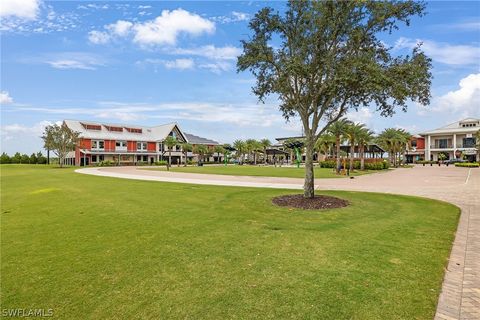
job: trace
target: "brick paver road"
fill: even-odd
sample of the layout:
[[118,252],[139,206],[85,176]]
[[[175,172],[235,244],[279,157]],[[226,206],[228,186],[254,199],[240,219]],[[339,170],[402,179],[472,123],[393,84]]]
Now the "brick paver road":
[[[472,169],[451,167],[425,166],[417,166],[410,169],[398,169],[387,172],[360,176],[353,179],[316,179],[316,188],[327,190],[344,190],[378,192],[422,196],[450,202],[460,207],[462,212],[438,304],[435,319],[480,319],[480,169]],[[135,179],[187,183],[217,185],[302,189],[303,179],[287,178],[255,177],[184,173],[148,170],[140,170],[134,167],[111,167],[109,168],[89,168],[76,170],[77,172],[104,176]]]

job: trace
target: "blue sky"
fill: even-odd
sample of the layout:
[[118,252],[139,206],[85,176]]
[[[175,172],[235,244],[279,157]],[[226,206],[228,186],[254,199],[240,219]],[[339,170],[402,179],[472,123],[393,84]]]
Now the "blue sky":
[[[282,11],[286,4],[282,2],[215,2],[72,1],[2,0],[0,4],[1,60],[1,151],[29,153],[40,150],[42,146],[40,136],[45,125],[66,119],[73,119],[145,125],[155,125],[177,121],[183,130],[222,142],[231,142],[237,138],[270,138],[301,134],[301,128],[297,120],[285,123],[274,99],[259,105],[250,90],[254,80],[248,72],[238,74],[235,67],[236,57],[240,52],[240,40],[249,36],[248,23],[253,14],[266,4]],[[348,113],[352,120],[365,123],[377,132],[386,127],[401,127],[415,133],[434,128],[467,117],[480,117],[480,2],[441,1],[428,3],[426,17],[412,19],[411,25],[381,38],[399,54],[407,53],[418,41],[423,41],[423,49],[434,61],[431,105],[426,108],[411,104],[407,113],[399,112],[391,118],[383,118],[372,109],[364,108]]]

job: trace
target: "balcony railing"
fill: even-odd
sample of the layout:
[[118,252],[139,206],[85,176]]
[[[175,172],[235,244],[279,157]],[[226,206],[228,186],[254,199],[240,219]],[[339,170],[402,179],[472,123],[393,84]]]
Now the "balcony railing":
[[447,143],[449,144],[438,144],[430,145],[430,148],[433,149],[449,149],[453,148],[453,144]]
[[113,148],[95,149],[91,148],[93,149],[85,149],[93,153],[103,153],[107,152],[124,153],[156,153],[156,151],[143,150],[128,150],[125,148],[117,149],[119,148]]

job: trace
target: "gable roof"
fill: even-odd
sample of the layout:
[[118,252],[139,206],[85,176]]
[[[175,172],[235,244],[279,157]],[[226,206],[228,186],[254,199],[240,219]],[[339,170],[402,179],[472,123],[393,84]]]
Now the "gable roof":
[[[439,134],[445,133],[446,134],[450,133],[465,132],[475,132],[479,130],[480,130],[480,119],[476,118],[465,118],[465,119],[451,123],[445,126],[432,130],[427,131],[423,133],[420,134],[422,135]],[[461,126],[465,123],[476,123],[476,126],[472,127],[463,127]]]
[[185,133],[185,137],[186,136],[189,143],[194,144],[214,145],[216,145],[220,144],[216,141],[205,138],[191,134],[187,133]]
[[[185,135],[176,122],[152,127],[133,125],[118,124],[94,122],[90,121],[68,120],[64,120],[64,123],[72,130],[80,133],[80,137],[84,138],[93,139],[118,140],[143,141],[163,141],[176,127],[184,140],[188,141]],[[109,130],[110,127],[121,128],[121,131],[113,131]],[[99,127],[100,130],[88,129],[89,125],[91,127]]]

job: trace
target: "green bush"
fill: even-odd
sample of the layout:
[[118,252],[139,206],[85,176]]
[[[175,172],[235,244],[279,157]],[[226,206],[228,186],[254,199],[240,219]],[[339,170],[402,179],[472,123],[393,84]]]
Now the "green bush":
[[116,164],[113,162],[108,160],[106,161],[101,161],[99,164],[98,162],[98,166],[104,167],[105,166],[113,166]]
[[[365,162],[365,169],[368,170],[380,170],[386,169],[390,168],[388,162],[384,161],[385,162]],[[333,160],[325,160],[327,161],[321,161],[318,165],[322,168],[336,168],[336,162]],[[354,169],[360,169],[360,161],[356,160],[358,161],[354,161]],[[348,159],[345,163],[347,168],[349,168],[349,162]],[[343,160],[341,163],[342,163],[343,166]]]
[[327,161],[323,161],[319,162],[319,166],[322,168],[335,168],[336,166],[336,162],[332,160],[325,160]]
[[154,163],[156,164],[154,165],[159,166],[166,166],[168,162],[165,160],[161,160]]
[[480,164],[478,162],[468,163],[464,163],[458,162],[460,163],[455,163],[455,167],[465,167],[469,168],[480,167]]

